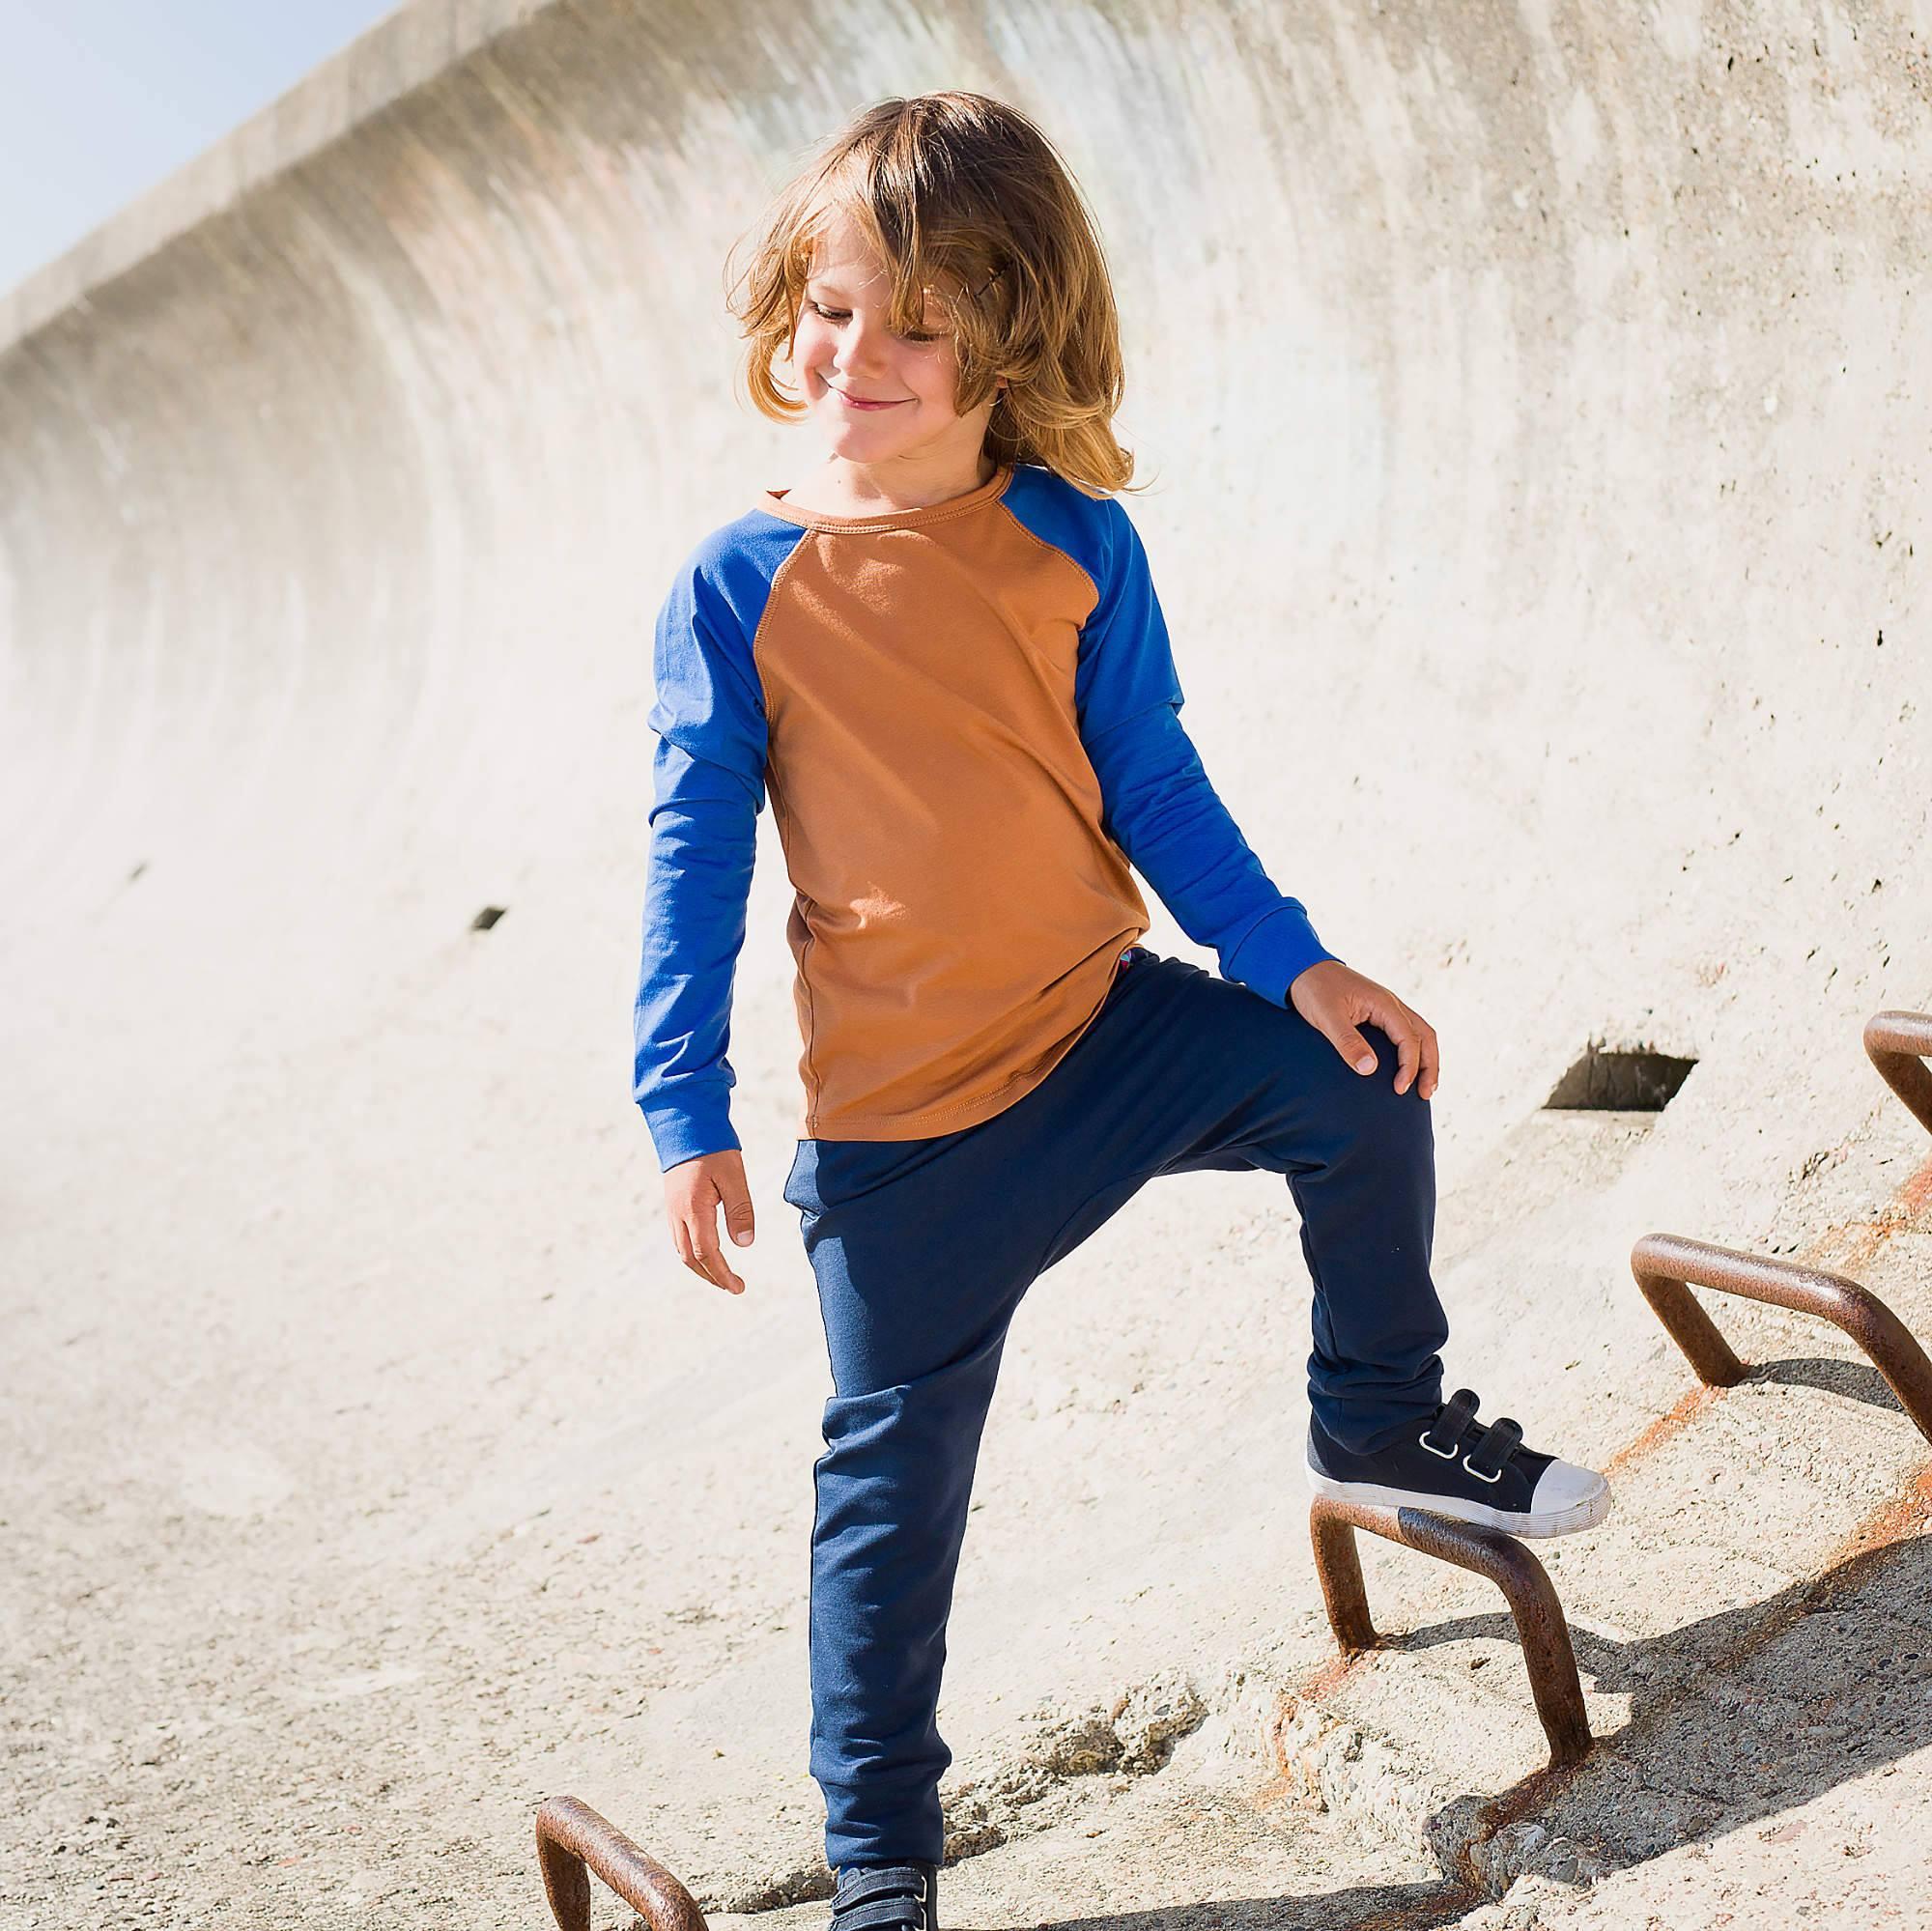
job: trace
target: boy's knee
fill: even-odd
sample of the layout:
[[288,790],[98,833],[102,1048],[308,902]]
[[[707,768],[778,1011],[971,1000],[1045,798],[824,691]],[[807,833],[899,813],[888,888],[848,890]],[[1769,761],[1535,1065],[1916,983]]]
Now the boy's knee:
[[1403,1092],[1396,1092],[1395,1083],[1401,1068],[1400,1051],[1393,1039],[1379,1027],[1367,1023],[1358,1028],[1377,1058],[1374,1073],[1359,1073],[1330,1046],[1336,1077],[1333,1086],[1353,1128],[1357,1132],[1423,1145],[1433,1144],[1433,1120],[1430,1102],[1419,1092],[1419,1078],[1412,1078]]
[[863,1452],[868,1445],[916,1441],[946,1443],[967,1433],[977,1439],[995,1388],[1005,1336],[1004,1327],[985,1335],[955,1357],[928,1371],[873,1390],[837,1393],[827,1399],[821,1430],[829,1448]]
[[919,1546],[954,1534],[963,1523],[993,1388],[993,1366],[977,1349],[974,1358],[952,1363],[913,1380],[866,1393],[828,1398],[820,1428],[827,1448],[812,1465],[817,1507],[813,1542],[824,1545],[849,1529],[890,1528]]

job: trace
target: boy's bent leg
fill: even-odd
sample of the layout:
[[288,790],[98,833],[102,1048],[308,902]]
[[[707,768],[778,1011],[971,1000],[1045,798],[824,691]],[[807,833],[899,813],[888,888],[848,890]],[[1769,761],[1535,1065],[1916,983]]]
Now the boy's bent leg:
[[1249,1166],[1284,1175],[1300,1215],[1300,1242],[1313,1287],[1307,1383],[1311,1411],[1330,1436],[1353,1450],[1376,1451],[1432,1417],[1440,1405],[1447,1319],[1430,1272],[1436,1201],[1431,1107],[1412,1087],[1398,1095],[1393,1087],[1400,1055],[1384,1032],[1369,1023],[1359,1029],[1378,1057],[1377,1072],[1364,1076],[1346,1065],[1325,1036],[1293,1010],[1272,1008],[1242,987],[1231,986],[1268,1019],[1263,1036],[1249,1039],[1253,1085],[1217,1125],[1206,1148],[1191,1149],[1162,1169],[1165,1173]]
[[1378,1062],[1373,1076],[1356,1073],[1300,1014],[1179,959],[1130,967],[1122,992],[1038,1094],[1037,1135],[1079,1167],[1078,1209],[1057,1234],[1047,1264],[1078,1244],[1153,1175],[1260,1167],[1285,1175],[1301,1211],[1301,1243],[1314,1287],[1308,1477],[1316,1492],[1380,1507],[1420,1507],[1515,1534],[1555,1536],[1601,1522],[1611,1503],[1604,1476],[1527,1446],[1513,1419],[1477,1424],[1478,1398],[1467,1390],[1442,1405],[1439,1353],[1448,1327],[1430,1272],[1435,1188],[1431,1108],[1415,1090],[1394,1092],[1400,1054],[1380,1028],[1362,1027]]
[[1443,1347],[1449,1326],[1430,1271],[1436,1198],[1431,1109],[1412,1085],[1401,1095],[1394,1091],[1399,1050],[1378,1026],[1358,1028],[1377,1055],[1378,1070],[1367,1076],[1347,1067],[1324,1036],[1306,1028],[1336,1065],[1337,1102],[1320,1131],[1268,1142],[1256,1150],[1279,1161],[1301,1217],[1300,1241],[1315,1289],[1312,1312],[1313,1348],[1308,1366],[1310,1407],[1328,1434],[1347,1447],[1378,1450],[1434,1414],[1441,1402]]
[[1416,1088],[1396,1093],[1397,1048],[1379,1028],[1361,1028],[1379,1061],[1373,1076],[1353,1072],[1323,1035],[1298,1013],[1180,959],[1157,957],[1132,967],[1126,985],[1057,1076],[1022,1105],[1041,1101],[1039,1126],[1048,1143],[1084,1142],[1094,1186],[1088,1208],[1062,1232],[1047,1264],[1072,1249],[1150,1177],[1193,1171],[1261,1169],[1285,1175],[1301,1217],[1301,1244],[1314,1288],[1313,1350],[1307,1367],[1310,1406],[1323,1428],[1350,1449],[1376,1450],[1434,1414],[1439,1405],[1447,1320],[1431,1274],[1435,1191],[1432,1114]]

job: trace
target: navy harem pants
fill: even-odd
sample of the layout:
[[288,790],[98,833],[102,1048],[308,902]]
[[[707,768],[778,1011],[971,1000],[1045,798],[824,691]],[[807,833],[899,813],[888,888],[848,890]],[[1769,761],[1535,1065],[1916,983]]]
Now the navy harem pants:
[[1136,947],[1124,954],[1099,1014],[1044,1081],[996,1117],[960,1131],[901,1141],[801,1140],[786,1185],[815,1275],[835,1391],[824,1408],[825,1454],[816,1462],[809,1628],[812,1710],[810,1768],[827,1802],[826,1855],[830,1866],[943,1859],[939,1781],[952,1758],[935,1723],[946,1633],[981,1434],[1009,1321],[1027,1289],[1158,1175],[1254,1168],[1287,1177],[1314,1292],[1308,1399],[1325,1429],[1346,1447],[1377,1449],[1438,1407],[1446,1320],[1430,1273],[1435,1180],[1431,1108],[1414,1087],[1396,1094],[1397,1049],[1382,1030],[1363,1027],[1379,1069],[1359,1075],[1302,1015],[1186,961]]

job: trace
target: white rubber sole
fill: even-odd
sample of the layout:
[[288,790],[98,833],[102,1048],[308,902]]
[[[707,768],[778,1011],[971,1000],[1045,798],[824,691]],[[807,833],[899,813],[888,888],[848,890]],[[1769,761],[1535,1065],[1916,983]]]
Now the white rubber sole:
[[1364,1506],[1415,1509],[1527,1538],[1548,1538],[1599,1525],[1610,1513],[1612,1497],[1608,1484],[1600,1477],[1598,1489],[1565,1510],[1540,1516],[1503,1510],[1428,1492],[1340,1481],[1306,1467],[1309,1488],[1315,1494]]

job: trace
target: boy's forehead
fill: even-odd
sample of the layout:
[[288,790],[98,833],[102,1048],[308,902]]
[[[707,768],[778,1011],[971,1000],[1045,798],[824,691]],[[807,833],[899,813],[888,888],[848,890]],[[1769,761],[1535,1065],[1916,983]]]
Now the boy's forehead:
[[809,278],[822,292],[844,298],[856,295],[862,298],[875,298],[883,301],[890,294],[891,278],[884,270],[870,270],[864,262],[835,262],[827,264],[814,264]]
[[863,261],[836,260],[828,262],[815,256],[810,278],[812,282],[830,292],[842,295],[857,293],[861,295],[882,292],[889,287],[889,279],[883,272],[872,270]]
[[882,275],[884,268],[862,229],[844,211],[838,211],[825,219],[813,239],[810,261],[814,278],[834,278],[859,287]]
[[[809,274],[810,281],[822,292],[843,298],[886,298],[890,292],[891,277],[872,256],[861,253],[841,254],[821,242],[812,253]],[[925,291],[928,300],[936,291],[929,288]]]

